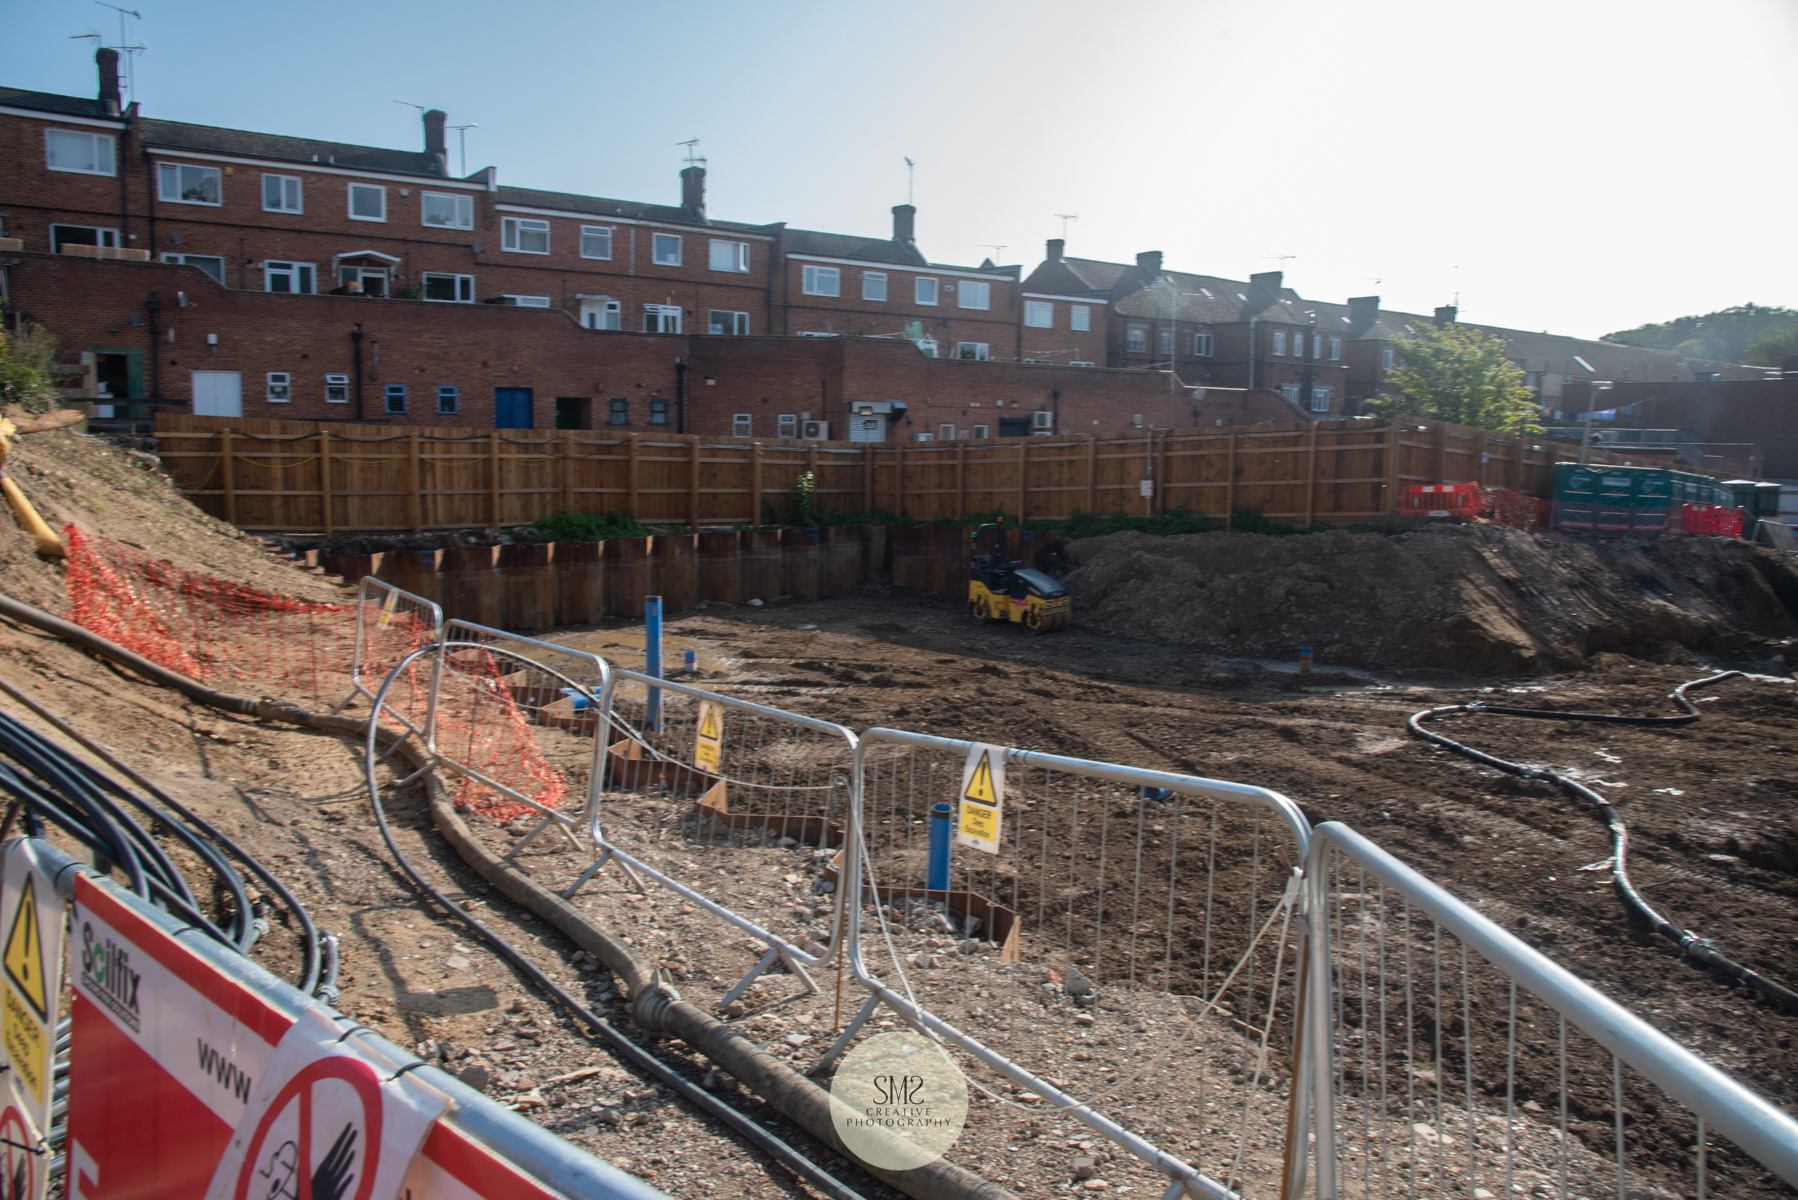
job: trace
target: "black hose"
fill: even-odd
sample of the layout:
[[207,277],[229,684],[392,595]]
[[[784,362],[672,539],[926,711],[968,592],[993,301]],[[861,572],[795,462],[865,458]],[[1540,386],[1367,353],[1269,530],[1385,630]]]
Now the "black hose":
[[703,1090],[632,1041],[601,1016],[594,1012],[505,940],[424,879],[397,844],[387,821],[376,770],[380,757],[377,751],[377,735],[382,732],[378,719],[390,686],[415,659],[437,650],[434,645],[411,653],[394,667],[377,692],[367,725],[364,759],[366,782],[376,823],[391,856],[421,893],[464,925],[556,1003],[585,1023],[625,1058],[783,1164],[806,1182],[839,1200],[862,1200],[859,1194],[749,1117]]
[[1408,721],[1409,730],[1416,736],[1489,767],[1526,780],[1544,779],[1576,798],[1586,801],[1611,833],[1613,848],[1613,883],[1624,904],[1693,961],[1721,971],[1763,995],[1793,1009],[1798,1009],[1798,993],[1733,961],[1711,941],[1692,930],[1679,928],[1657,911],[1632,884],[1627,871],[1628,829],[1615,808],[1606,798],[1573,779],[1542,768],[1528,767],[1490,755],[1423,728],[1421,723],[1454,713],[1489,714],[1530,718],[1650,726],[1679,726],[1698,722],[1702,715],[1685,693],[1691,688],[1710,685],[1744,675],[1741,671],[1728,671],[1680,684],[1670,696],[1685,712],[1677,716],[1643,717],[1519,708],[1474,703],[1436,707],[1413,714]]

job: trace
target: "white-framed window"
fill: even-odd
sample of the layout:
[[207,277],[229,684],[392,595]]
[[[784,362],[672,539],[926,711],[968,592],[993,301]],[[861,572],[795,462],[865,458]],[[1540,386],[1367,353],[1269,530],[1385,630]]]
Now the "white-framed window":
[[120,245],[118,229],[58,224],[52,224],[50,228],[52,253],[61,253],[64,245],[91,245],[101,247],[116,248]]
[[1214,353],[1214,342],[1212,333],[1199,332],[1192,335],[1192,355],[1200,357],[1208,357]]
[[1052,302],[1027,300],[1024,304],[1024,323],[1027,327],[1042,328],[1054,328],[1054,306]]
[[386,297],[390,273],[386,267],[372,267],[351,263],[338,265],[339,285],[351,293]]
[[264,173],[262,177],[262,206],[264,211],[295,214],[303,213],[303,180],[299,177]]
[[652,248],[653,261],[658,265],[675,266],[682,266],[682,241],[681,236],[657,233],[653,235]]
[[802,287],[804,294],[811,295],[835,297],[840,295],[840,269],[833,267],[825,267],[806,264],[802,269]]
[[473,197],[466,194],[453,194],[421,192],[421,221],[425,226],[458,229],[473,229]]
[[291,375],[287,372],[269,372],[266,376],[266,400],[270,403],[292,403]]
[[653,425],[669,425],[669,401],[666,397],[652,396],[649,400],[649,413],[648,424]]
[[70,130],[47,128],[45,132],[46,146],[46,166],[50,170],[111,176],[115,173],[114,140],[112,136]]
[[384,390],[384,411],[389,414],[404,414],[407,410],[407,384],[386,384]]
[[956,434],[956,426],[952,424],[940,424],[937,429],[936,440],[943,441],[951,441],[955,440]]
[[581,326],[591,329],[616,330],[621,329],[621,302],[603,298],[584,299],[581,304]]
[[1069,366],[1074,367],[1092,367],[1096,366],[1096,362],[1086,361],[1070,361]]
[[710,245],[710,269],[716,271],[739,273],[746,273],[750,270],[749,251],[749,243],[718,240],[711,240]]
[[1331,388],[1325,387],[1313,386],[1311,398],[1311,412],[1327,412],[1330,406]]
[[985,361],[989,360],[989,343],[957,342],[955,350],[955,357],[964,360]]
[[589,259],[610,260],[613,256],[613,231],[612,227],[590,226],[580,226],[580,256]]
[[1271,354],[1275,356],[1284,356],[1286,351],[1286,335],[1284,331],[1275,330],[1272,334],[1271,345]]
[[778,414],[777,419],[777,438],[796,438],[799,432],[797,414]]
[[1071,305],[1070,310],[1070,329],[1077,331],[1091,331],[1090,317],[1091,311],[1089,306],[1079,305]]
[[931,442],[935,436],[931,432],[925,431],[923,432],[915,432],[914,437],[917,442]]
[[1299,394],[1300,390],[1298,384],[1281,384],[1279,390],[1285,399],[1295,403],[1299,400]]
[[958,298],[958,306],[963,309],[990,310],[990,296],[991,286],[988,282],[965,281],[959,285]]
[[1148,332],[1145,326],[1128,326],[1126,331],[1125,344],[1126,353],[1146,353],[1148,348]]
[[938,301],[938,279],[927,277],[919,277],[915,279],[914,298],[916,303],[922,305],[936,305]]
[[984,439],[989,436],[989,426],[985,425],[973,425],[971,431],[971,438]]
[[708,330],[711,334],[718,335],[745,336],[749,335],[749,313],[737,311],[711,310],[709,314]]
[[887,298],[888,277],[886,272],[863,271],[861,294],[863,300],[885,302]]
[[681,322],[682,310],[679,306],[656,304],[645,304],[643,326],[644,332],[659,333],[681,333]]
[[464,303],[473,303],[475,299],[475,280],[473,275],[426,272],[421,274],[422,298],[429,301]]
[[1340,360],[1341,356],[1342,340],[1340,337],[1331,337],[1329,340],[1329,357],[1331,361]]
[[512,294],[503,294],[502,299],[511,305],[517,307],[548,308],[552,307],[552,301],[550,297]]
[[1322,335],[1313,335],[1312,340],[1312,348],[1311,357],[1320,361],[1323,357],[1323,353],[1324,347]]
[[201,255],[166,252],[161,255],[162,261],[169,263],[192,265],[197,267],[223,285],[224,258],[220,256]]
[[625,398],[613,398],[608,401],[608,424],[614,426],[624,426],[629,424],[629,401]]
[[550,250],[550,223],[546,220],[507,217],[502,219],[502,248],[506,251],[535,254],[548,254]]
[[325,384],[325,399],[327,403],[342,404],[349,404],[350,378],[349,374],[329,373],[324,376]]
[[1161,355],[1171,357],[1174,352],[1175,335],[1173,329],[1160,329],[1158,333],[1158,351]]
[[222,173],[219,168],[172,163],[158,163],[158,199],[168,202],[217,206],[222,204]]
[[264,261],[265,291],[279,293],[312,294],[316,289],[316,271],[314,263]]
[[386,187],[378,185],[352,183],[348,185],[349,217],[354,220],[386,222]]
[[1382,370],[1389,371],[1393,368],[1394,351],[1389,348],[1384,348],[1381,354],[1381,362]]
[[732,422],[732,436],[739,438],[749,438],[753,436],[753,414],[733,413]]
[[459,412],[459,388],[454,385],[439,385],[436,390],[437,405],[435,410],[440,414],[455,414]]

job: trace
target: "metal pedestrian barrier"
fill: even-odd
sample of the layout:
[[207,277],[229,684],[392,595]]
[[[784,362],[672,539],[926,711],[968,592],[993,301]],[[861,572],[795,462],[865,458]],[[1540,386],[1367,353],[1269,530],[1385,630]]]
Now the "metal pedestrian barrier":
[[[396,664],[413,651],[437,642],[443,626],[441,606],[372,577],[363,577],[359,583],[355,609],[354,632],[349,671],[350,692],[332,711],[340,711],[359,697],[372,703],[376,690]],[[419,732],[423,722],[425,690],[420,672],[397,691],[391,691],[385,708],[412,732]]]
[[1764,1170],[1798,1186],[1798,1122],[1350,828],[1327,822],[1314,831],[1307,861],[1310,973],[1328,985],[1309,991],[1305,1037],[1315,1115],[1316,1197],[1533,1194],[1563,1197],[1733,1196]]

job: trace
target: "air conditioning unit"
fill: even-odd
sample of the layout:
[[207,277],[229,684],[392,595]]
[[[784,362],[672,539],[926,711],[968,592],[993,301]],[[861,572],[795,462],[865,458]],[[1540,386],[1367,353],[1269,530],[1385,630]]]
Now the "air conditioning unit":
[[1039,410],[1031,413],[1031,429],[1037,431],[1052,431],[1054,427],[1054,413],[1050,410]]
[[828,421],[812,420],[801,421],[801,440],[829,440],[829,425]]

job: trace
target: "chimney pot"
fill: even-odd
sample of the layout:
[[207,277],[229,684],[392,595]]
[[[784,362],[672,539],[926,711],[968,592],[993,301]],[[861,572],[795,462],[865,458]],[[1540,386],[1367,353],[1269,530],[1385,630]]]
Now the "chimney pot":
[[447,114],[441,110],[431,109],[423,112],[422,119],[424,130],[425,152],[432,160],[434,168],[440,175],[448,176],[446,130]]
[[681,171],[682,191],[682,207],[690,217],[696,220],[703,220],[705,216],[705,190],[706,168],[694,165],[685,168]]
[[1434,323],[1437,328],[1441,328],[1445,326],[1457,322],[1458,308],[1454,306],[1442,306],[1436,308],[1434,312]]
[[1046,256],[1049,262],[1057,262],[1063,260],[1065,245],[1065,239],[1048,239],[1046,245]]
[[1251,274],[1248,281],[1253,285],[1265,289],[1277,297],[1283,286],[1283,272],[1279,271],[1266,272]]
[[1159,273],[1162,269],[1163,254],[1159,251],[1147,251],[1136,254],[1137,267],[1152,273]]
[[910,204],[893,206],[893,240],[902,244],[909,245],[915,242],[915,207]]
[[101,48],[95,53],[99,82],[98,98],[102,103],[108,116],[118,116],[121,110],[121,96],[118,74],[118,51],[110,48]]

